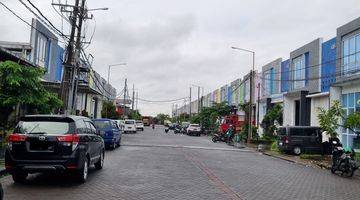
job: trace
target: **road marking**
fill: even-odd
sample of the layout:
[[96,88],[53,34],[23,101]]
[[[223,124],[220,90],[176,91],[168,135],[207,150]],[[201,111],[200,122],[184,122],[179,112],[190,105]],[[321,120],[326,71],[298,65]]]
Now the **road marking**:
[[126,146],[143,147],[159,147],[176,148],[193,149],[211,150],[228,151],[246,152],[253,152],[253,151],[246,149],[238,149],[232,148],[234,149],[226,148],[209,147],[197,146],[193,146],[175,145],[165,145],[147,144],[122,144],[122,146]]
[[186,152],[184,152],[186,158],[189,160],[202,171],[203,171],[208,178],[216,187],[222,191],[227,195],[228,199],[235,200],[242,200],[242,199],[239,194],[238,194],[234,191],[228,186],[219,178],[203,163],[192,153]]

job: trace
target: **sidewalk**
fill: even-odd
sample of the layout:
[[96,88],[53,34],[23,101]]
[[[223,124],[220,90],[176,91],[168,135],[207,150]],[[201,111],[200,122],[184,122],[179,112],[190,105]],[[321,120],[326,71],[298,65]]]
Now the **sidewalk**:
[[[267,150],[259,150],[258,145],[249,144],[244,144],[236,143],[233,147],[240,148],[246,148],[250,149],[254,151],[260,152],[264,155],[276,158],[290,162],[298,164],[309,167],[319,168],[321,169],[330,170],[331,168],[331,160],[329,156],[329,158],[324,160],[304,159],[299,156],[289,155],[278,152]],[[356,176],[360,177],[360,171],[356,169],[355,173],[355,177]]]

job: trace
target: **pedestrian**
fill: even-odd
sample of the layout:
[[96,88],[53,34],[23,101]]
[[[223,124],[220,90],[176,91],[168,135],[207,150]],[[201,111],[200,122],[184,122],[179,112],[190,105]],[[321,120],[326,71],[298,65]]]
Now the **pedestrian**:
[[322,151],[321,149],[322,155],[327,154],[329,154],[331,150],[330,149],[329,136],[327,131],[323,131],[322,134],[322,146],[321,144]]

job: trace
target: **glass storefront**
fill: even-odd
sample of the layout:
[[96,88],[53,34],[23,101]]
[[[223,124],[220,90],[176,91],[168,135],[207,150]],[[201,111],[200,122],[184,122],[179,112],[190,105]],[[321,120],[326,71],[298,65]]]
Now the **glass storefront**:
[[[358,93],[353,93],[343,94],[342,97],[342,107],[346,116],[354,112],[360,112],[360,92],[356,92]],[[344,146],[354,147],[354,139],[356,138],[356,134],[348,129],[342,128],[341,129],[342,134],[341,136],[341,140]]]

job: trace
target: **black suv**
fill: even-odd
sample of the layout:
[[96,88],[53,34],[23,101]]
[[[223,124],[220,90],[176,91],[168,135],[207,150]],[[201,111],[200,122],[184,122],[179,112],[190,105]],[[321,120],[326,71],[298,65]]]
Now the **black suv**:
[[289,126],[285,127],[280,127],[277,132],[278,134],[278,146],[281,151],[287,152],[291,152],[296,155],[300,155],[303,152],[321,152],[322,148],[322,136],[320,127],[302,126]]
[[8,146],[5,155],[5,167],[12,175],[14,182],[21,182],[25,181],[29,173],[44,172],[68,172],[73,173],[79,182],[85,182],[87,178],[89,165],[94,164],[96,169],[102,169],[104,160],[104,142],[102,138],[91,120],[85,117],[75,116],[53,115],[32,115],[23,117],[17,125],[13,133],[8,137]]

